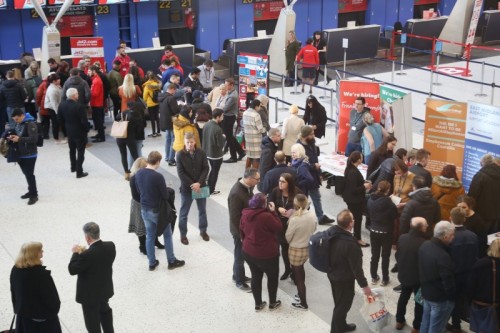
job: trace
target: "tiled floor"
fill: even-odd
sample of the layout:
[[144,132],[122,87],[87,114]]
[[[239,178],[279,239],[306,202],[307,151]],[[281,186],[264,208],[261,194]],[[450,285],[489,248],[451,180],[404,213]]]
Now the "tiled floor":
[[[85,222],[94,221],[100,224],[102,239],[114,241],[117,247],[117,256],[114,266],[115,295],[111,300],[116,332],[153,332],[161,329],[173,332],[291,332],[328,332],[333,305],[329,283],[325,275],[306,264],[306,281],[310,311],[303,312],[292,309],[290,305],[296,290],[291,281],[280,281],[278,294],[283,303],[282,308],[275,312],[254,313],[252,296],[237,290],[231,280],[233,244],[229,231],[227,207],[227,195],[232,185],[243,174],[244,163],[223,164],[217,188],[222,193],[210,198],[207,205],[208,211],[210,242],[201,241],[196,228],[197,209],[193,205],[189,220],[189,246],[181,245],[177,229],[174,235],[175,254],[186,261],[186,267],[173,271],[167,271],[165,254],[157,250],[160,266],[155,272],[148,272],[146,257],[139,253],[137,237],[127,233],[129,216],[130,194],[128,183],[123,180],[118,151],[113,139],[108,136],[105,143],[95,144],[87,150],[84,168],[90,176],[77,180],[69,170],[68,149],[66,145],[56,145],[51,139],[40,149],[36,169],[40,200],[35,206],[29,206],[18,197],[26,191],[26,183],[18,166],[0,161],[0,172],[2,183],[0,194],[0,223],[3,231],[0,236],[0,329],[7,328],[11,318],[12,308],[9,289],[9,273],[22,242],[34,240],[42,241],[45,251],[44,264],[51,270],[62,302],[60,316],[64,332],[85,332],[81,308],[74,300],[76,279],[68,274],[67,265],[71,256],[71,247],[76,242],[84,243],[81,228]],[[442,94],[462,101],[475,100],[475,89],[462,86],[462,82],[447,83],[443,78]],[[333,217],[346,206],[340,197],[322,187],[321,191],[324,211]],[[363,301],[361,294],[357,294],[347,320],[358,325],[357,332],[369,332],[359,313]],[[397,283],[397,276],[391,272],[391,284],[385,288],[388,310],[394,314],[398,295],[391,290]],[[405,81],[413,87],[424,89],[427,85],[422,75],[408,71],[408,75],[397,80]],[[145,155],[152,150],[164,151],[164,137],[145,140],[143,151]],[[178,180],[175,168],[163,164],[159,171],[178,189]],[[413,113],[416,118],[423,118],[423,98],[413,98]],[[414,141],[416,148],[422,145],[422,122],[414,122]],[[306,95],[290,95],[287,87],[285,94],[287,101],[303,105]],[[332,151],[335,139],[331,126],[326,137],[329,144],[321,150],[326,153]],[[370,249],[363,249],[365,273],[368,277]],[[277,120],[282,121],[289,113],[278,109]],[[270,113],[271,123],[275,118],[275,104],[271,102]],[[379,80],[391,80],[389,73],[376,75]],[[281,88],[271,90],[271,96],[281,96]],[[407,322],[411,322],[412,307],[408,306]],[[368,240],[368,233],[363,227],[363,239]],[[488,60],[499,62],[499,57]],[[383,332],[393,332],[392,327]],[[264,299],[268,299],[264,288]],[[319,230],[327,229],[319,225]]]

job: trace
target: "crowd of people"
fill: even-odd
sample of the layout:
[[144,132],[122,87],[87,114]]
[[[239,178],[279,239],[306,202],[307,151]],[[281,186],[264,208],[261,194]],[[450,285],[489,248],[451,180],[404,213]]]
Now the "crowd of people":
[[[3,137],[8,146],[9,161],[18,163],[28,183],[28,192],[22,196],[31,206],[39,200],[34,172],[40,137],[48,139],[51,125],[53,137],[59,144],[61,131],[69,147],[70,169],[79,179],[89,175],[83,168],[85,149],[88,145],[89,115],[94,129],[93,143],[106,142],[105,111],[113,112],[113,118],[128,121],[126,137],[116,138],[125,178],[130,183],[131,197],[129,232],[137,234],[140,252],[146,255],[150,272],[160,265],[153,248],[165,249],[168,269],[180,268],[186,263],[175,256],[172,237],[176,224],[175,194],[158,170],[162,161],[175,168],[180,182],[180,204],[178,226],[181,245],[189,246],[187,217],[194,200],[197,204],[199,237],[210,242],[208,231],[207,197],[220,194],[217,182],[222,163],[236,163],[246,158],[243,177],[235,182],[227,196],[230,232],[234,242],[233,281],[238,289],[253,294],[256,311],[277,309],[283,304],[276,298],[279,281],[291,278],[298,288],[291,307],[300,310],[308,310],[304,264],[308,259],[308,242],[318,225],[331,225],[335,220],[324,214],[320,190],[323,178],[316,139],[325,136],[326,111],[312,94],[306,99],[304,118],[298,117],[298,107],[293,104],[281,130],[270,127],[266,96],[253,96],[244,112],[239,111],[238,91],[233,79],[228,78],[219,87],[213,87],[213,64],[209,59],[186,75],[171,46],[166,46],[159,74],[144,71],[127,55],[125,45],[119,45],[111,73],[105,74],[98,63],[91,64],[88,56],[68,72],[64,64],[49,60],[52,72],[43,81],[36,62],[25,71],[25,79],[16,79],[14,71],[9,71],[0,89],[0,100],[10,121]],[[396,248],[396,262],[391,272],[397,272],[400,285],[394,289],[401,292],[397,307],[396,330],[404,329],[406,309],[411,294],[421,295],[422,301],[415,300],[413,332],[443,332],[451,316],[450,331],[459,332],[471,300],[479,306],[496,302],[487,291],[496,282],[487,280],[489,265],[500,260],[500,241],[496,240],[488,249],[487,235],[498,231],[500,184],[500,161],[487,153],[481,160],[481,170],[474,176],[467,195],[458,177],[456,165],[445,165],[440,175],[434,177],[425,169],[431,155],[424,148],[409,153],[404,147],[396,150],[397,138],[374,121],[363,98],[359,96],[350,115],[344,190],[340,193],[348,208],[339,212],[332,234],[329,278],[335,303],[330,332],[338,333],[355,330],[356,325],[346,323],[346,317],[353,301],[355,280],[368,296],[372,292],[362,269],[362,247],[371,247],[370,274],[372,285],[388,286],[391,251]],[[83,227],[88,247],[75,246],[69,268],[70,275],[78,275],[77,300],[82,306],[88,332],[112,332],[112,311],[107,302],[113,294],[111,268],[116,253],[113,243],[99,241],[99,226],[91,221]],[[12,295],[18,325],[29,331],[31,327],[40,327],[47,332],[61,331],[57,317],[60,301],[50,273],[41,265],[42,243],[26,243],[22,248],[11,274]],[[165,135],[165,153],[154,151],[142,158],[143,140],[160,136]],[[33,279],[44,280],[44,292],[33,302],[34,292],[29,282]],[[317,52],[321,45],[319,33],[299,54],[298,59],[314,48]],[[312,85],[317,77],[316,71],[305,71],[302,78]],[[267,275],[268,303],[262,299],[263,274]],[[363,216],[370,236],[369,244],[361,235]],[[366,180],[358,168],[363,162],[369,165]],[[237,142],[235,126],[243,131],[243,143]],[[40,300],[46,298],[51,305],[40,310]],[[151,133],[146,135],[146,114],[151,122]],[[251,269],[251,279],[245,275],[245,261]],[[279,275],[280,255],[285,271]],[[39,113],[42,120],[41,128],[35,124]],[[83,292],[88,287],[95,291],[91,296]],[[33,107],[29,106],[31,94],[35,101]],[[381,264],[381,278],[378,272],[379,260]],[[157,241],[163,234],[164,244]],[[228,151],[231,157],[222,159]]]

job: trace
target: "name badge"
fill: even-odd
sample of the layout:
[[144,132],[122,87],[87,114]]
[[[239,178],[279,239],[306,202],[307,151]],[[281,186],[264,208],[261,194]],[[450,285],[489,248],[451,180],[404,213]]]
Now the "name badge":
[[352,126],[351,130],[352,129],[354,131],[356,131],[356,126]]

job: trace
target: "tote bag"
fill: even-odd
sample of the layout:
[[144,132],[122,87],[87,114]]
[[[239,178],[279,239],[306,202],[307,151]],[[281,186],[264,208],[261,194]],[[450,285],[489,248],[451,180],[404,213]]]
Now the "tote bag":
[[117,138],[127,138],[128,121],[127,121],[125,116],[125,120],[115,121],[113,123],[111,130],[111,136]]

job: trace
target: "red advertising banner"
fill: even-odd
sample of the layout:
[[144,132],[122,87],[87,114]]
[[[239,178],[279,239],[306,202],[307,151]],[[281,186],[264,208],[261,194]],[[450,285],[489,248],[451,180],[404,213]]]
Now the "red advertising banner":
[[[32,2],[32,0],[14,0],[14,8],[17,9],[29,9],[34,8]],[[42,7],[46,5],[46,0],[38,0],[39,3]]]
[[75,68],[84,55],[87,55],[91,57],[91,63],[94,63],[95,61],[99,61],[101,65],[101,68],[106,68],[104,65],[104,58],[103,37],[73,37],[75,38],[70,38],[70,42],[72,59],[72,64]]
[[380,120],[380,111],[381,107],[380,92],[380,84],[375,82],[363,81],[355,81],[341,80],[339,87],[339,111],[337,121],[338,125],[337,138],[337,151],[344,152],[347,144],[348,134],[350,127],[349,123],[350,119],[350,111],[355,108],[355,101],[357,97],[364,97],[366,102],[365,106],[370,108],[372,114],[378,123]]
[[284,8],[284,4],[283,1],[275,1],[271,2],[263,2],[254,4],[254,21],[269,20],[278,19],[282,8]]
[[[94,0],[74,0],[72,5],[76,5],[85,4],[91,5],[94,4]],[[48,0],[48,4],[51,5],[63,5],[65,1],[66,0]]]
[[426,167],[433,175],[439,175],[446,164],[454,164],[457,168],[458,179],[461,179],[464,154],[467,112],[467,103],[453,101],[432,99],[427,99],[426,106],[426,110],[424,136],[424,149],[428,150],[431,154],[429,161]]
[[[85,36],[92,36],[94,33],[94,7],[88,6],[70,6],[64,15],[59,21],[56,26],[62,37]],[[46,7],[44,11],[50,23],[55,19],[61,7]]]
[[435,4],[440,2],[440,0],[414,0],[414,5],[422,5],[431,4]]
[[360,11],[366,11],[368,6],[368,1],[366,0],[338,0],[338,13],[346,13]]

